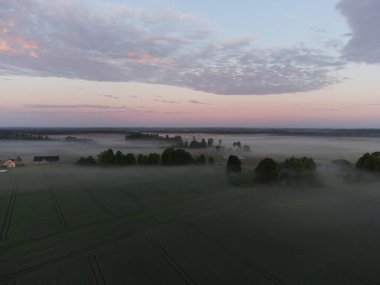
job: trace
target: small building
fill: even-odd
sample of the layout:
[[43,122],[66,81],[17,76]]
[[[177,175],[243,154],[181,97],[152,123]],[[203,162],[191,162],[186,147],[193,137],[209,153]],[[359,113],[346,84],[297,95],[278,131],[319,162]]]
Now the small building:
[[14,159],[9,159],[5,160],[2,164],[2,167],[5,168],[15,168],[16,166],[16,160]]
[[59,156],[35,156],[33,160],[33,163],[36,164],[48,164],[55,163],[59,162],[60,158]]

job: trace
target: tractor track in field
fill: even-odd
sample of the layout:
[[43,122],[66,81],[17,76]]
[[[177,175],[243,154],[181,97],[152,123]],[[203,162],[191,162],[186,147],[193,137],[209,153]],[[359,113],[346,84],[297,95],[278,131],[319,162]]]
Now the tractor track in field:
[[[86,253],[94,251],[100,248],[114,243],[123,240],[127,238],[146,231],[153,226],[149,226],[124,234],[122,234],[87,247],[81,248],[70,253],[36,264],[32,265],[28,267],[8,274],[0,275],[0,281],[5,281],[12,280],[24,275],[37,271],[41,269],[67,260],[72,259]],[[160,223],[154,226],[159,226],[165,224],[164,222]]]
[[[137,234],[144,233],[153,228],[158,227],[170,223],[179,219],[189,217],[195,214],[217,208],[223,205],[225,205],[226,201],[223,201],[211,206],[206,207],[202,207],[199,209],[193,209],[187,213],[184,213],[178,216],[167,218],[156,223],[141,227],[131,231],[123,233],[99,242],[89,246],[80,248],[66,254],[56,257],[54,257],[43,262],[27,266],[23,269],[16,270],[12,272],[0,275],[0,281],[9,281],[15,279],[19,277],[39,270],[48,266],[56,264],[82,255],[96,250],[105,246],[111,245],[119,241],[124,240]],[[153,214],[151,215],[132,222],[144,221],[166,215],[167,214]],[[71,229],[67,230],[71,232]],[[114,218],[113,220],[118,218]]]
[[15,203],[18,190],[19,186],[19,179],[15,180],[12,191],[9,201],[4,220],[3,224],[1,228],[0,240],[8,240],[8,232],[10,227],[13,210]]
[[206,233],[202,230],[196,225],[192,223],[187,221],[183,221],[182,223],[188,227],[202,235],[205,238],[209,241],[217,246],[226,252],[230,255],[236,258],[243,263],[248,266],[261,275],[275,284],[280,284],[284,285],[285,283],[286,282],[282,281],[277,277],[264,268],[245,257],[231,247],[225,244],[211,235],[207,233]]
[[147,206],[126,189],[120,189],[120,193],[121,192],[131,199],[133,201],[139,206],[141,210],[143,210],[147,208]]
[[49,184],[49,191],[51,199],[53,203],[54,208],[59,222],[61,229],[62,230],[66,230],[68,226],[67,222],[65,218],[57,196],[51,184]]
[[80,182],[77,177],[73,174],[70,175],[74,178],[74,179],[76,182],[86,194],[106,215],[112,215],[111,211],[108,208],[97,196],[88,188],[84,186]]
[[96,197],[94,193],[89,189],[85,187],[82,186],[83,191],[87,194],[87,195],[102,211],[104,213],[107,215],[112,215],[111,211],[110,211],[104,203]]
[[94,279],[95,279],[97,285],[105,285],[107,284],[105,279],[104,276],[103,272],[99,263],[96,255],[92,255],[88,257],[92,271]]
[[[286,243],[286,246],[299,253],[309,258],[315,262],[316,262],[327,267],[344,273],[347,275],[363,282],[366,284],[373,285],[380,285],[380,282],[377,282],[368,278],[367,277],[353,271],[344,267],[338,265],[332,264],[314,256],[306,252],[302,249],[293,245]],[[239,219],[230,214],[223,212],[218,206],[215,210],[219,213],[228,218],[237,222],[239,222]],[[257,234],[257,230],[249,226],[245,228],[250,232]]]
[[166,250],[158,243],[153,238],[150,234],[146,234],[145,236],[145,240],[149,243],[160,256],[165,259],[165,260],[181,277],[186,283],[187,284],[195,285],[197,284],[188,272],[168,254]]
[[61,229],[60,232],[65,231],[67,230],[68,226],[67,220],[66,220],[61,206],[59,202],[59,200],[55,191],[53,185],[50,181],[50,179],[46,173],[44,173],[43,176],[47,182],[48,188],[48,189],[53,206],[56,213],[59,224]]

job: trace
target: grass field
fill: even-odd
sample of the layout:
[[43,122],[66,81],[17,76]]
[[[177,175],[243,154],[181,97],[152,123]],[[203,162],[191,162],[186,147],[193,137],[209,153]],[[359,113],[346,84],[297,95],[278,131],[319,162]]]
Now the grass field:
[[32,166],[16,169],[0,177],[0,215],[1,229],[0,252],[0,284],[289,284],[380,284],[380,206],[379,182],[346,187],[342,184],[313,189],[291,189],[270,187],[236,188],[229,186],[225,178],[224,169],[216,167],[173,167],[85,168],[64,165],[50,166]]

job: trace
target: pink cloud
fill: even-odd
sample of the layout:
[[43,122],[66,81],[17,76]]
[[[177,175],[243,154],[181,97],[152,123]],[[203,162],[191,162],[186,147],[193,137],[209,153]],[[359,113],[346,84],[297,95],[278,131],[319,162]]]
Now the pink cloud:
[[7,39],[0,39],[0,54],[15,55],[25,55],[33,57],[38,57],[39,55],[38,51],[39,47],[38,43],[36,42],[21,38],[9,38]]

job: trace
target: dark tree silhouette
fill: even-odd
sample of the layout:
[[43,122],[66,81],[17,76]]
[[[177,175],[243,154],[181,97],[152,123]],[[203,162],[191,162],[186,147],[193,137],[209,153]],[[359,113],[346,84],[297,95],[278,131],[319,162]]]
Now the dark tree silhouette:
[[254,171],[255,175],[255,179],[257,182],[264,183],[268,183],[273,182],[277,180],[279,176],[279,167],[277,163],[272,159],[270,158],[266,158],[262,160],[261,160]]
[[109,165],[113,164],[114,160],[114,151],[112,149],[108,149],[108,150],[101,152],[97,157],[99,164],[104,165]]
[[229,172],[240,172],[241,170],[241,161],[238,157],[234,155],[230,155],[228,159],[227,164],[226,170]]
[[158,165],[160,162],[160,155],[156,153],[151,153],[150,155],[149,153],[148,159],[148,163],[151,165]]
[[367,153],[361,156],[355,164],[356,168],[364,170],[380,172],[380,153],[376,152],[375,152],[371,154]]

